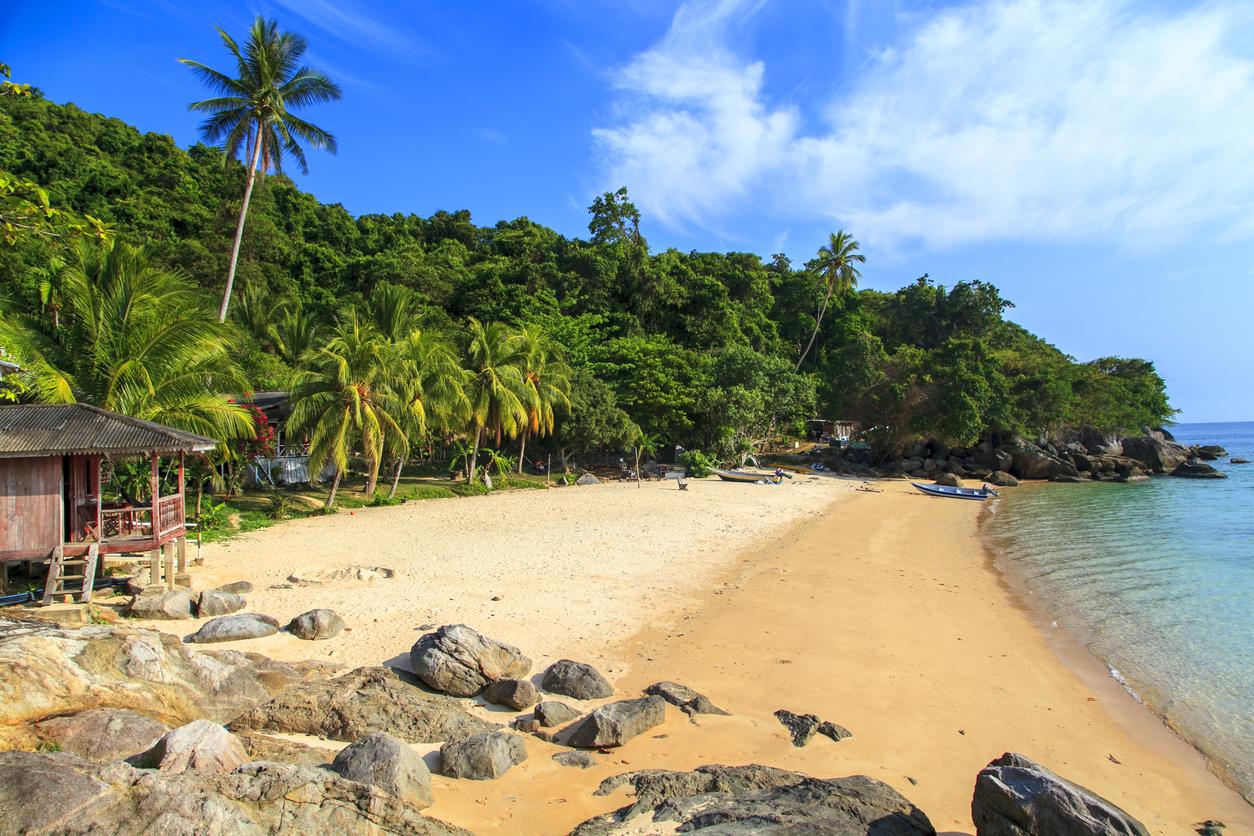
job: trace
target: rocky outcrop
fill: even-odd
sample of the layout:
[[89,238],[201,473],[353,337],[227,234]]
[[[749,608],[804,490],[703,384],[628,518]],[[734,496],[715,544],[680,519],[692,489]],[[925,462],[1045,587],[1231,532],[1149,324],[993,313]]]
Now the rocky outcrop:
[[125,764],[95,765],[66,753],[0,752],[0,819],[6,832],[76,834],[155,833],[231,836],[242,833],[405,833],[420,836],[463,836],[468,832],[422,815],[414,807],[369,785],[349,780],[327,770],[314,767],[271,763],[250,763],[229,774],[171,773],[137,769]]
[[311,641],[326,640],[334,637],[345,629],[345,623],[339,615],[330,609],[315,609],[296,616],[287,626],[285,630],[298,638]]
[[1228,454],[1226,449],[1219,445],[1199,445],[1188,448],[1190,455],[1204,461],[1215,461]]
[[1250,460],[1243,458],[1238,457],[1234,457],[1229,460],[1229,463],[1234,465],[1249,464]]
[[448,777],[475,780],[490,780],[500,777],[513,766],[524,761],[527,756],[523,739],[517,735],[499,731],[475,735],[463,740],[446,743],[441,748],[441,773]]
[[200,593],[197,600],[197,615],[202,618],[222,616],[240,611],[247,605],[244,598],[238,594],[217,590],[207,590]]
[[1123,455],[1138,462],[1144,469],[1157,473],[1169,473],[1188,459],[1188,450],[1173,441],[1151,435],[1126,438],[1123,442]]
[[140,594],[133,598],[126,608],[125,614],[133,618],[149,620],[178,620],[193,618],[193,599],[191,591],[181,590],[161,591]]
[[602,699],[613,695],[613,687],[597,670],[590,665],[565,659],[556,662],[547,669],[541,682],[541,688],[547,692],[583,700]]
[[686,686],[670,681],[662,681],[648,686],[645,690],[646,695],[656,695],[679,708],[691,717],[700,714],[720,715],[728,716],[730,713],[716,706],[704,695]]
[[317,748],[295,741],[254,732],[241,731],[235,734],[244,746],[249,756],[249,761],[277,761],[282,763],[321,766],[327,765],[336,753],[331,750]]
[[574,836],[600,836],[604,834],[653,832],[650,821],[670,831],[689,832],[710,828],[719,833],[820,833],[835,836],[933,836],[936,832],[926,815],[888,785],[864,776],[821,780],[798,773],[758,765],[740,766],[708,765],[689,772],[650,770],[623,774],[603,781],[595,794],[608,795],[626,783],[634,786],[636,798],[633,804],[584,822],[574,830]]
[[774,715],[788,731],[793,745],[800,748],[806,746],[816,734],[826,736],[835,742],[852,737],[852,733],[843,727],[828,721],[824,721],[812,714],[799,714],[782,709],[774,712]]
[[567,740],[569,745],[580,748],[611,748],[621,746],[632,738],[661,724],[665,719],[664,700],[656,695],[642,698],[615,702],[599,707],[574,727]]
[[327,681],[303,684],[289,689],[273,699],[241,715],[230,726],[231,730],[247,730],[307,734],[334,740],[355,741],[372,732],[385,732],[410,742],[433,743],[462,738],[498,727],[471,715],[456,701],[426,692],[400,680],[396,673],[386,667],[366,667]]
[[148,750],[171,729],[167,724],[130,709],[94,708],[71,715],[52,717],[34,724],[33,730],[41,743],[95,762],[107,763],[132,757]]
[[433,803],[430,771],[421,757],[405,743],[385,733],[374,733],[364,737],[339,752],[330,766],[331,770],[350,780],[374,786],[393,796],[422,810]]
[[455,696],[467,697],[476,695],[493,682],[502,679],[525,677],[531,671],[531,660],[515,647],[487,637],[467,625],[449,625],[422,636],[412,647],[410,657],[414,673],[427,685],[437,691]]
[[520,711],[537,704],[540,700],[540,695],[534,684],[528,680],[510,679],[503,679],[493,683],[486,688],[482,695],[486,702],[505,706]]
[[1008,753],[990,763],[977,777],[972,804],[972,816],[978,836],[1148,836],[1148,832],[1142,824],[1112,803],[1085,788],[1065,780],[1044,767],[1021,755]]
[[245,595],[253,592],[254,588],[253,584],[247,581],[238,581],[226,584],[215,588],[215,591],[239,595]]
[[1065,476],[1075,476],[1078,472],[1072,464],[1034,444],[1022,442],[1019,447],[1011,451],[1013,463],[1011,473],[1019,479],[1048,479]]
[[135,765],[170,772],[226,773],[250,761],[249,754],[242,742],[221,725],[208,720],[197,720],[173,730],[166,734],[148,751],[134,757],[131,762]]
[[962,487],[962,481],[955,473],[949,472],[937,475],[934,481],[935,485],[954,487]]
[[984,477],[983,481],[995,486],[1002,487],[1017,487],[1019,484],[1019,480],[1009,473],[1001,470],[997,470]]
[[277,620],[269,616],[255,613],[241,613],[214,618],[205,623],[194,633],[184,638],[185,643],[212,643],[253,639],[272,635],[278,632],[279,624]]
[[1195,461],[1185,461],[1172,470],[1170,476],[1194,479],[1220,479],[1227,478],[1227,474],[1220,471],[1208,464]]
[[540,702],[534,709],[534,717],[542,727],[550,728],[563,725],[581,717],[581,712],[562,702],[549,700]]

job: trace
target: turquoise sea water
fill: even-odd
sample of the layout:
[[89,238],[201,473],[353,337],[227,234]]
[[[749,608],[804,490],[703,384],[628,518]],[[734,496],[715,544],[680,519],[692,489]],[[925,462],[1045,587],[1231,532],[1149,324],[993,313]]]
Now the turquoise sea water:
[[1026,583],[1035,602],[1060,626],[1075,633],[1124,685],[1212,761],[1216,769],[1254,803],[1254,464],[1230,465],[1230,456],[1254,460],[1254,422],[1178,425],[1171,430],[1181,444],[1223,444],[1229,455],[1212,464],[1230,475],[1227,480],[1192,480],[1155,477],[1150,483],[1057,485],[1005,490],[985,522],[985,535],[1008,569]]

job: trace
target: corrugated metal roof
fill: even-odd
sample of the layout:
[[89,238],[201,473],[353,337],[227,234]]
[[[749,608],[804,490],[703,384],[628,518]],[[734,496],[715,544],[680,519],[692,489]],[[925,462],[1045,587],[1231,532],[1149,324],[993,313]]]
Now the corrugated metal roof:
[[213,440],[194,434],[83,404],[62,405],[0,405],[0,458],[23,457],[80,453],[125,454],[206,451],[217,445]]

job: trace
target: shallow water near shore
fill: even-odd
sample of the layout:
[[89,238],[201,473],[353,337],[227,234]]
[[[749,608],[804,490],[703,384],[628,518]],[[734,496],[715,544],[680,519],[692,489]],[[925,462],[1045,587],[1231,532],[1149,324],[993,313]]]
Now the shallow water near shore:
[[1230,476],[1225,480],[1190,480],[1159,477],[1146,484],[1052,485],[1005,491],[984,524],[986,540],[1056,625],[1077,635],[1123,685],[1212,761],[1214,769],[1254,802],[1254,465],[1230,465],[1229,457],[1254,458],[1254,422],[1177,425],[1172,433],[1183,444],[1221,444],[1229,454],[1213,464]]

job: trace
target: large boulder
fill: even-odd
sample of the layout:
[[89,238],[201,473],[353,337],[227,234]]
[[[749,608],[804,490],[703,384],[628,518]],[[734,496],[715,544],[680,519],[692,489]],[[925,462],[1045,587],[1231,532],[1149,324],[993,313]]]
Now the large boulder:
[[1007,472],[1000,470],[992,472],[985,477],[984,481],[992,485],[1000,487],[1017,487],[1020,483],[1014,476]]
[[1022,755],[1008,753],[993,761],[978,774],[972,804],[972,816],[978,836],[1149,836],[1146,828],[1120,808],[1089,790],[1066,780]]
[[211,619],[200,627],[196,632],[184,638],[186,643],[212,643],[243,640],[265,637],[277,633],[279,628],[279,622],[270,616],[254,613],[240,613]]
[[171,591],[158,591],[140,594],[133,598],[126,607],[125,614],[134,618],[148,620],[179,620],[193,618],[193,599],[191,591],[180,589]]
[[214,617],[226,615],[240,611],[247,605],[245,599],[239,594],[217,590],[205,590],[200,593],[197,600],[197,615],[202,618]]
[[1206,463],[1191,461],[1185,461],[1172,470],[1170,475],[1174,477],[1197,479],[1220,479],[1227,478],[1227,474]]
[[666,701],[678,707],[691,717],[700,714],[720,715],[729,716],[728,712],[715,705],[704,695],[686,686],[670,681],[662,681],[648,686],[645,690],[645,694],[659,696]]
[[1079,442],[1090,454],[1108,456],[1118,456],[1123,455],[1123,445],[1116,434],[1103,432],[1091,426],[1082,426],[1079,432]]
[[296,616],[287,626],[285,630],[300,639],[313,641],[330,639],[339,634],[346,626],[342,618],[331,609],[315,609]]
[[609,682],[594,668],[590,665],[565,659],[556,662],[547,669],[541,681],[541,688],[547,692],[585,700],[606,698],[613,695],[613,689]]
[[537,704],[540,700],[539,692],[531,681],[523,679],[503,679],[493,683],[484,690],[483,697],[489,703],[502,705],[520,711]]
[[622,746],[630,739],[661,724],[665,719],[665,702],[660,696],[652,696],[615,702],[599,707],[574,727],[567,740],[570,746],[581,748],[608,748]]
[[1122,445],[1124,457],[1135,460],[1147,470],[1157,473],[1168,473],[1187,460],[1188,452],[1186,448],[1168,439],[1146,435],[1125,438]]
[[1197,458],[1203,461],[1213,461],[1227,455],[1227,451],[1221,445],[1200,445],[1189,448],[1189,452]]
[[935,485],[954,487],[962,487],[962,481],[957,475],[951,472],[945,472],[937,475],[934,481]]
[[493,681],[510,678],[521,679],[530,672],[532,662],[518,648],[490,638],[465,625],[449,625],[422,636],[412,647],[410,657],[414,673],[426,684],[435,690],[455,696],[466,697],[477,695]]
[[303,684],[289,689],[273,699],[241,715],[229,726],[233,731],[248,730],[312,735],[332,740],[355,741],[372,732],[383,731],[410,742],[433,743],[462,738],[498,727],[468,713],[462,705],[446,697],[430,694],[415,686],[401,681],[395,672],[385,667],[366,667],[327,681]]
[[547,700],[539,703],[533,711],[534,717],[541,727],[550,728],[566,724],[580,717],[582,713],[561,701]]
[[1073,465],[1037,446],[1031,443],[1023,442],[1011,452],[1013,475],[1020,479],[1049,479],[1061,476],[1074,476],[1078,473]]
[[124,763],[96,765],[66,753],[4,752],[0,754],[0,827],[5,833],[109,834],[113,833],[194,834],[205,836],[233,836],[237,834],[320,833],[405,833],[420,836],[465,836],[467,831],[424,816],[411,805],[373,787],[316,767],[271,763],[249,763],[229,774],[175,773],[137,769]]
[[517,735],[499,731],[475,735],[463,740],[446,743],[441,748],[441,773],[448,777],[475,780],[490,780],[500,777],[513,766],[524,761],[527,756],[523,739]]
[[251,759],[243,743],[219,724],[208,720],[197,720],[166,733],[149,751],[133,757],[132,761],[135,765],[170,772],[228,773]]
[[370,734],[340,751],[331,764],[331,770],[348,779],[375,786],[419,809],[429,807],[433,803],[430,772],[421,756],[404,742],[386,733],[379,732]]
[[864,776],[820,780],[798,773],[759,765],[737,766],[706,765],[691,772],[652,770],[626,773],[604,780],[595,795],[610,795],[625,783],[635,787],[634,803],[585,822],[573,830],[573,836],[599,836],[618,833],[673,832],[711,831],[726,834],[775,833],[818,833],[845,836],[933,836],[937,833],[926,815],[887,784]]
[[148,750],[171,729],[167,724],[130,709],[94,708],[71,715],[52,717],[34,724],[34,730],[42,743],[96,762],[107,763],[128,758]]

